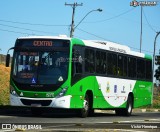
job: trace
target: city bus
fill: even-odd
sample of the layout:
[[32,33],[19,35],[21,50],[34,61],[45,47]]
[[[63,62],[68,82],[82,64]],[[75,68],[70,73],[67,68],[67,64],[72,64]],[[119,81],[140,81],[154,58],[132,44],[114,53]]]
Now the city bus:
[[13,106],[25,106],[30,108],[32,113],[37,115],[42,113],[38,109],[42,108],[61,109],[65,110],[70,109],[74,110],[83,118],[94,114],[94,109],[111,110],[115,110],[116,115],[130,116],[133,108],[149,105],[152,103],[152,91],[153,86],[152,71],[152,57],[146,54],[133,51],[127,46],[107,41],[94,40],[83,40],[76,38],[69,38],[65,36],[31,36],[27,37],[21,37],[16,39],[15,46],[9,49],[6,58],[6,66],[9,66],[10,58],[9,50],[14,49],[11,65],[10,88],[10,104]]

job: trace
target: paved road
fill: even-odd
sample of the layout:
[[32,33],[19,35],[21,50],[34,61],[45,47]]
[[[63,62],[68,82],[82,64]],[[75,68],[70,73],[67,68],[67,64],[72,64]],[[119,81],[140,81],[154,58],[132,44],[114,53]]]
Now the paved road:
[[[142,132],[147,131],[145,132],[152,131],[160,131],[160,112],[153,112],[137,113],[133,113],[131,117],[127,117],[117,116],[111,111],[106,112],[104,111],[97,111],[93,117],[81,118],[76,115],[76,113],[64,112],[46,113],[38,117],[34,117],[29,110],[21,110],[7,111],[2,110],[4,111],[0,111],[0,119],[1,127],[0,125],[1,131],[9,131],[11,130],[4,129],[2,130],[2,126],[4,128],[10,127],[15,129],[18,130],[19,128],[23,130],[24,129],[28,129],[32,127],[34,129],[40,129],[36,131],[78,131],[115,131],[113,130],[120,131],[144,131]],[[9,125],[10,126],[6,126],[5,124]]]

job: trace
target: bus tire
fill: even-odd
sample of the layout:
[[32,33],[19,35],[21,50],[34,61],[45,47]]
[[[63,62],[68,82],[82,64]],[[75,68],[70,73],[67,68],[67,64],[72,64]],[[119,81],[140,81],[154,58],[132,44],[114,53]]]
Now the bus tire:
[[83,118],[87,117],[89,113],[89,111],[90,103],[88,95],[86,93],[83,104],[84,106],[83,107],[80,111],[80,116]]
[[131,116],[133,107],[133,99],[131,95],[129,95],[127,100],[127,104],[125,109],[124,110],[124,116]]
[[131,95],[129,95],[127,101],[127,103],[126,108],[122,108],[116,109],[115,110],[116,115],[121,116],[130,116],[132,112],[133,106],[133,99]]

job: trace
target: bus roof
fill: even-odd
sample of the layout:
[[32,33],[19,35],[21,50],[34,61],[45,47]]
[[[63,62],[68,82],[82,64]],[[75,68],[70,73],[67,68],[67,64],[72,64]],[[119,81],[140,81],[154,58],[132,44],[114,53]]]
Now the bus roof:
[[65,35],[60,35],[58,36],[32,36],[20,37],[17,39],[60,39],[71,40],[71,38],[70,38]]
[[130,47],[116,43],[108,41],[94,40],[83,40],[83,42],[84,42],[86,46],[93,47],[94,47],[107,50],[117,52],[131,55],[140,57],[148,59],[152,59],[152,57],[150,55],[134,51],[131,50]]

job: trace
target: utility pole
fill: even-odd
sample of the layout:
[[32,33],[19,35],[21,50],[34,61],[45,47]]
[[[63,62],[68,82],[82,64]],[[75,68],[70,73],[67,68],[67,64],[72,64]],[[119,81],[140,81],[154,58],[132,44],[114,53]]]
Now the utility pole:
[[154,42],[154,46],[153,59],[153,64],[152,69],[153,67],[152,71],[153,75],[154,78],[154,68],[155,58],[156,46],[156,40],[159,34],[160,34],[160,30],[158,33],[157,31]]
[[157,1],[152,2],[148,1],[143,1],[137,2],[136,0],[132,0],[132,2],[130,2],[130,6],[137,7],[137,6],[141,6],[141,26],[140,39],[140,53],[142,49],[142,18],[143,6],[156,6],[158,4]]
[[83,3],[79,4],[76,2],[77,3],[69,4],[65,3],[65,6],[71,6],[73,10],[72,15],[72,20],[70,34],[71,39],[73,37],[74,27],[74,22],[75,8],[78,6],[83,6]]
[[140,40],[140,54],[141,52],[142,48],[141,50],[142,46],[142,8],[143,6],[141,4],[141,27]]
[[[152,76],[154,81],[154,71],[155,57],[156,45],[156,41],[159,34],[160,34],[160,30],[159,32],[156,32],[156,34],[154,42],[154,47],[153,60],[153,64],[152,69],[153,67],[152,71]],[[153,105],[153,94],[154,90],[154,86],[153,84],[152,91],[152,107]],[[156,77],[156,72],[155,75]]]

